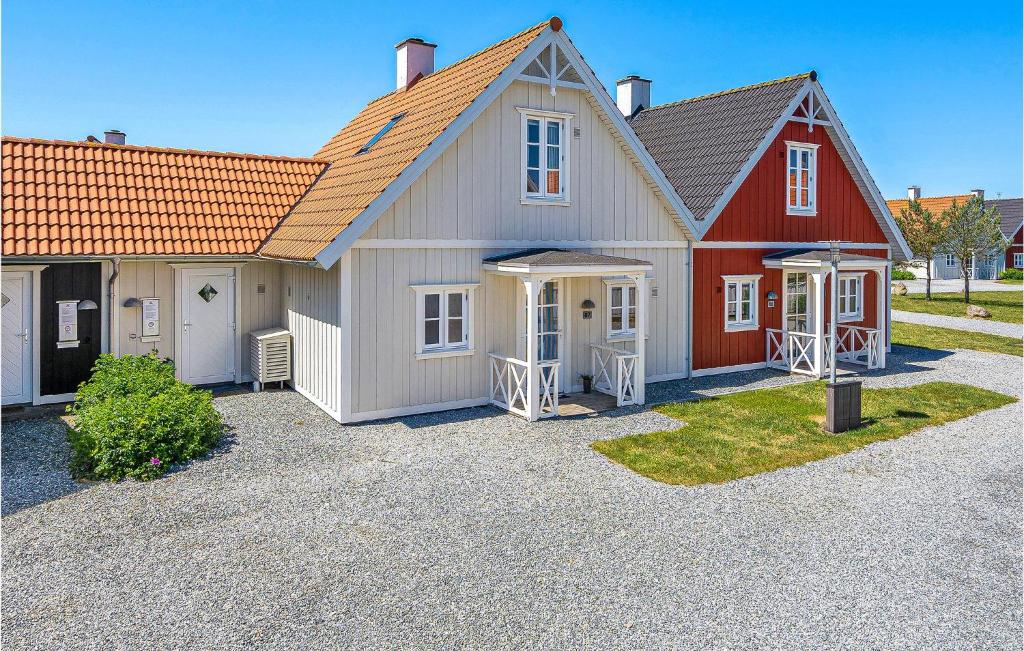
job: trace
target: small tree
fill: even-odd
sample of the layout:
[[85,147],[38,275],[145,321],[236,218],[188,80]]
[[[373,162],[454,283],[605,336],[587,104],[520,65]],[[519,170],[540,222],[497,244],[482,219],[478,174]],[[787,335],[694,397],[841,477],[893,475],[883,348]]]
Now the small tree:
[[942,244],[946,229],[942,219],[937,217],[929,210],[925,208],[916,200],[911,200],[907,208],[901,208],[896,220],[909,246],[914,257],[924,259],[926,266],[926,299],[931,301],[932,262],[935,257],[937,248]]
[[960,205],[956,200],[941,214],[946,225],[945,233],[940,249],[945,252],[954,254],[960,261],[961,273],[964,278],[964,302],[970,304],[970,260],[977,254],[986,254],[1005,251],[1005,241],[1000,228],[1000,216],[996,207],[985,209],[983,200],[979,197],[974,197]]

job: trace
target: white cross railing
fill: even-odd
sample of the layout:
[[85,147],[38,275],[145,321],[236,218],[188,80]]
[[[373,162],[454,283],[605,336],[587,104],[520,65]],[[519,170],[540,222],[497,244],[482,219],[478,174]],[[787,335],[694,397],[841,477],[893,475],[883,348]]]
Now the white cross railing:
[[815,346],[817,338],[816,334],[766,328],[766,362],[768,367],[807,375],[818,376],[819,371],[815,363]]
[[867,366],[868,370],[878,368],[879,360],[880,331],[877,329],[858,326],[838,325],[837,330],[837,358],[841,361],[846,361]]
[[[490,353],[490,403],[528,419],[530,418],[530,398],[528,388],[529,365],[525,361]],[[537,365],[539,395],[533,398],[539,401],[538,418],[558,416],[559,361],[542,362]]]
[[592,365],[593,387],[596,391],[617,397],[617,406],[624,406],[637,404],[637,379],[636,366],[638,354],[602,345],[592,344]]

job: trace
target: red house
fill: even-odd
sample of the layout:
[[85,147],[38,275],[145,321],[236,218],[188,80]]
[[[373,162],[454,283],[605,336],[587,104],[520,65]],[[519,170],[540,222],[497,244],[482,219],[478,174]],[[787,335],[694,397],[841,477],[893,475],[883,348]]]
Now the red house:
[[703,228],[693,245],[690,318],[692,375],[696,376],[769,366],[819,376],[827,371],[831,265],[826,240],[841,240],[837,357],[873,368],[884,366],[889,339],[889,269],[893,261],[907,259],[911,254],[886,204],[813,72],[650,108],[628,103],[628,97],[649,98],[649,81],[633,77],[619,81],[619,109],[629,110],[631,126]]

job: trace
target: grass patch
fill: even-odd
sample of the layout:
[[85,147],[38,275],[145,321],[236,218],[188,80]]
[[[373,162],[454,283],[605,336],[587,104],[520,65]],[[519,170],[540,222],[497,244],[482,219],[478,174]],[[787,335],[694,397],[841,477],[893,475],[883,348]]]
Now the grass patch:
[[959,349],[966,349],[1020,356],[1024,356],[1024,343],[1019,339],[989,334],[892,321],[892,343],[923,348],[948,350]]
[[[963,301],[963,293],[933,293],[932,301],[926,301],[924,294],[892,295],[892,309],[899,310],[926,313],[948,316],[966,317],[966,305]],[[992,315],[993,320],[1019,324],[1024,322],[1024,307],[1021,302],[1024,293],[1007,291],[987,292],[979,292],[971,291],[971,303],[986,308]]]
[[1011,285],[1020,285],[1024,284],[1024,279],[1001,279],[996,281],[996,282],[1000,284]]
[[906,388],[864,389],[862,396],[864,426],[854,431],[832,436],[822,430],[825,412],[825,382],[812,382],[778,388],[745,392],[691,402],[675,403],[658,407],[656,411],[683,421],[686,425],[674,430],[594,442],[591,447],[609,458],[646,477],[669,484],[694,485],[723,482],[846,453],[877,441],[894,439],[927,426],[943,423],[1014,402],[1014,398],[971,386],[944,382],[934,382]]

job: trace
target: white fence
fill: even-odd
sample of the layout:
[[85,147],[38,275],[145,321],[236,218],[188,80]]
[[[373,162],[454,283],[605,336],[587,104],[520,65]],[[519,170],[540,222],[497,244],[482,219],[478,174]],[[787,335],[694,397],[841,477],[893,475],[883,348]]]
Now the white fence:
[[[778,329],[766,328],[766,361],[768,367],[819,377],[828,372],[831,367],[831,357],[830,336],[823,335],[822,359],[819,365],[816,353],[818,335],[810,333],[783,331]],[[856,326],[838,325],[837,332],[836,356],[838,360],[864,365],[869,369],[880,368],[882,340],[878,329]]]
[[593,388],[602,393],[616,397],[618,406],[632,405],[637,404],[637,377],[636,366],[638,354],[625,351],[602,345],[592,344],[592,364]]
[[529,366],[527,362],[513,358],[490,354],[490,403],[526,418],[531,419],[531,399],[538,401],[537,418],[544,418],[558,415],[559,362],[555,361],[538,363],[537,395],[531,396],[528,388]]

